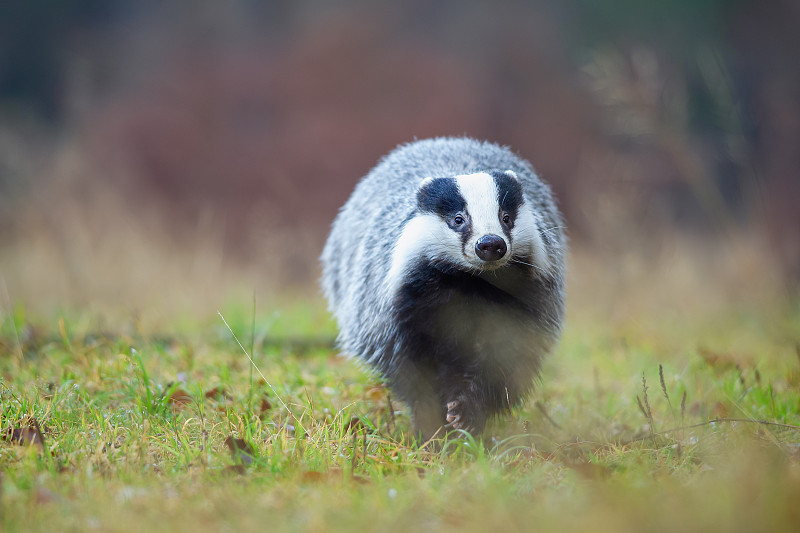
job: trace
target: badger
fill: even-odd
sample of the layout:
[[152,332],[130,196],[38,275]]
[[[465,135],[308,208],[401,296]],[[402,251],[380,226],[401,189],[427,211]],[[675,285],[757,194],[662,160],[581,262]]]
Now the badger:
[[509,411],[530,393],[539,374],[543,358],[554,348],[562,327],[565,291],[564,284],[566,242],[562,218],[549,187],[537,176],[530,164],[505,147],[468,138],[433,138],[402,145],[387,155],[362,179],[336,217],[321,256],[323,290],[340,330],[337,343],[343,353],[359,358],[378,371],[393,393],[410,406],[413,433],[424,440],[460,429],[479,436],[489,418]]

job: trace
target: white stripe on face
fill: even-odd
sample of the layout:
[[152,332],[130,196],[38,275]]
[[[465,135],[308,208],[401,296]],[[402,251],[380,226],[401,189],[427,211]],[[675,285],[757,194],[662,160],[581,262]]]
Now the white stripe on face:
[[532,263],[539,272],[546,272],[550,270],[551,266],[545,245],[539,232],[537,221],[535,215],[528,206],[527,203],[523,203],[520,207],[513,227],[511,233],[514,244],[514,253],[518,254],[528,260],[532,260]]
[[389,294],[393,294],[399,288],[413,266],[418,260],[425,258],[433,260],[438,259],[448,259],[457,263],[462,256],[460,239],[439,216],[431,214],[423,214],[412,219],[405,225],[394,247],[390,269],[386,277]]
[[474,173],[476,174],[460,175],[455,177],[460,192],[466,202],[472,225],[472,240],[466,244],[465,253],[480,263],[482,263],[477,257],[474,250],[475,242],[484,235],[492,234],[500,236],[508,243],[499,219],[499,208],[497,187],[494,178],[486,173]]

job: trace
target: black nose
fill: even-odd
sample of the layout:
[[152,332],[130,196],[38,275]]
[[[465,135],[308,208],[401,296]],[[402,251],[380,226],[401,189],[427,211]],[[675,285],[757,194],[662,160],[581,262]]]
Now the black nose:
[[492,234],[488,234],[481,237],[476,243],[475,247],[476,253],[481,260],[486,261],[495,261],[500,259],[506,254],[507,248],[505,240],[500,236]]

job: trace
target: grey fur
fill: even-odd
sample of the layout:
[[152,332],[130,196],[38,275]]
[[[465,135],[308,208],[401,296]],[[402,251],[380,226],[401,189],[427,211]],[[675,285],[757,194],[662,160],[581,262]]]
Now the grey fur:
[[[450,427],[480,432],[487,417],[506,411],[529,393],[544,356],[551,351],[560,334],[564,308],[564,282],[566,243],[562,220],[549,187],[539,179],[528,162],[513,154],[508,148],[467,138],[435,138],[402,145],[387,155],[360,182],[336,218],[321,257],[323,269],[322,285],[340,329],[338,341],[342,352],[366,360],[381,373],[400,397],[412,407],[415,430],[427,439],[447,421]],[[522,184],[524,200],[534,212],[550,266],[546,271],[532,267],[522,271],[503,267],[493,272],[465,272],[465,276],[479,277],[527,310],[512,309],[442,287],[441,301],[426,299],[427,316],[453,316],[447,327],[421,329],[414,323],[407,325],[404,316],[415,313],[415,301],[404,300],[403,316],[398,315],[399,300],[386,283],[395,243],[417,208],[417,189],[425,177],[443,177],[486,171],[502,171],[513,170]],[[445,339],[451,335],[458,337],[455,342]]]

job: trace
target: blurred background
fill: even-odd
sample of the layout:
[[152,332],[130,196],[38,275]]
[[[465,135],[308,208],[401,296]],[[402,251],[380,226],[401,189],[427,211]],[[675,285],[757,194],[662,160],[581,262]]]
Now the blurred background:
[[573,250],[570,274],[570,306],[623,320],[656,309],[671,309],[676,316],[723,308],[732,302],[791,297],[800,279],[800,5],[796,0],[672,0],[666,3],[631,0],[364,1],[148,0],[27,0],[0,4],[0,308],[38,310],[79,308],[97,312],[213,314],[220,301],[257,291],[261,305],[288,293],[317,298],[318,257],[331,221],[359,178],[397,144],[428,136],[467,135],[506,144],[525,157],[554,188],[566,217]]

